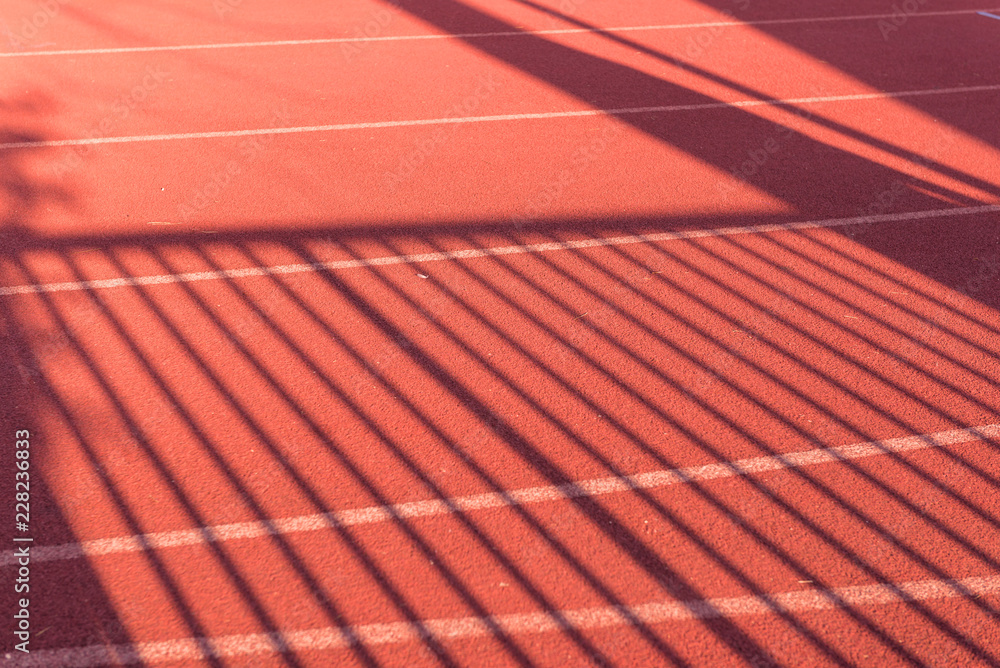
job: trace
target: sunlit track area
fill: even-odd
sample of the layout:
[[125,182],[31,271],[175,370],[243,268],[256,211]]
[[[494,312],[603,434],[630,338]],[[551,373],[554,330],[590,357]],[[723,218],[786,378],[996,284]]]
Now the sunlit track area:
[[264,0],[8,0],[0,9],[0,444],[2,662],[13,667],[184,666],[989,666],[1000,668],[1000,124],[1000,7],[979,2],[690,0],[346,0],[336,3]]

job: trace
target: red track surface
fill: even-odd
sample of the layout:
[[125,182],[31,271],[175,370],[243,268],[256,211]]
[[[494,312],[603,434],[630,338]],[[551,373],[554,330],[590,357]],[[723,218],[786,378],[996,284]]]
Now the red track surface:
[[[901,14],[889,3],[638,2],[501,0],[314,3],[168,1],[35,4],[24,0],[4,4],[8,49],[0,54],[0,300],[3,349],[3,490],[10,490],[7,544],[0,556],[6,658],[11,666],[188,665],[1000,665],[1000,135],[994,113],[1000,102],[1000,22],[965,0]],[[30,537],[30,653],[17,652],[12,615],[18,609],[16,537]],[[30,430],[31,529],[14,532],[15,431]]]

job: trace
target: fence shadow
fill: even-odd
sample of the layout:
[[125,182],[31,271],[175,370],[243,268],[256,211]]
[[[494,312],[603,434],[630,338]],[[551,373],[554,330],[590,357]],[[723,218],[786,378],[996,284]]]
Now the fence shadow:
[[[60,405],[37,359],[61,346],[62,334],[35,322],[25,322],[8,299],[0,299],[0,376],[4,397],[0,404],[0,428],[9,447],[4,448],[1,480],[5,489],[14,490],[16,482],[27,482],[30,490],[28,532],[5,531],[7,538],[29,536],[38,543],[6,543],[35,552],[39,545],[77,542],[76,534],[62,504],[73,503],[54,488],[43,463],[59,446],[46,420]],[[31,628],[27,646],[32,652],[44,646],[71,646],[77,644],[131,644],[129,631],[122,625],[114,604],[98,575],[86,559],[75,559],[62,565],[58,573],[45,573],[32,558],[27,577],[18,570],[20,556],[12,560],[10,550],[4,554],[3,567],[10,576],[0,600],[5,610],[17,611],[19,599],[28,598]],[[56,180],[38,176],[39,150],[33,149],[0,151],[0,283],[6,285],[13,278],[11,271],[20,246],[29,234],[26,223],[40,207],[73,207],[74,199]],[[49,112],[52,102],[40,94],[27,94],[22,97],[0,101],[0,143],[42,141],[45,137],[25,129],[33,118]],[[28,476],[20,475],[13,446],[15,432],[26,430],[30,435],[30,453]],[[15,528],[14,503],[8,505],[6,526]],[[4,646],[8,657],[19,655],[13,647],[26,639],[20,638]]]
[[[319,231],[85,239],[42,239],[25,235],[2,257],[24,286],[40,283],[33,267],[40,252],[78,283],[3,297],[15,339],[30,313],[64,333],[59,369],[78,368],[77,389],[60,384],[49,352],[21,340],[23,367],[38,370],[32,389],[72,436],[79,475],[98,485],[126,535],[154,535],[139,554],[162,591],[149,596],[184,619],[186,636],[203,637],[212,616],[203,599],[171,574],[177,548],[157,547],[157,518],[166,513],[172,526],[295,523],[274,516],[275,498],[294,499],[300,516],[334,516],[367,506],[382,509],[372,528],[390,523],[396,552],[420,556],[422,584],[400,581],[398,568],[366,533],[339,525],[277,531],[265,542],[275,586],[306,591],[321,624],[347,629],[361,621],[355,589],[339,590],[307,542],[334,548],[369,593],[410,626],[439,664],[462,664],[460,651],[425,627],[427,583],[464,614],[487,619],[495,605],[475,573],[486,565],[522,591],[531,607],[562,619],[553,577],[570,579],[602,605],[625,609],[636,602],[617,589],[614,578],[536,503],[503,501],[522,542],[537,542],[545,569],[530,566],[492,518],[455,502],[471,493],[509,500],[510,490],[542,484],[565,490],[585,479],[627,476],[749,457],[781,458],[786,452],[926,431],[917,414],[958,430],[969,411],[997,415],[995,353],[983,343],[998,329],[963,302],[945,303],[924,284],[906,284],[906,298],[893,295],[861,246],[829,231],[786,232],[760,236],[644,241],[541,253],[494,254],[469,224],[420,232]],[[939,579],[952,579],[952,558],[1000,570],[989,536],[1000,527],[997,510],[975,490],[1000,491],[1000,480],[972,451],[943,446],[932,449],[965,477],[961,485],[928,462],[887,451],[879,468],[845,458],[841,464],[907,520],[882,515],[809,466],[787,469],[795,484],[733,472],[746,498],[728,495],[708,481],[685,480],[683,496],[636,487],[631,491],[647,516],[671,536],[669,549],[692,550],[745,591],[766,598],[768,588],[741,553],[719,547],[705,515],[733,527],[731,539],[771,565],[821,586],[833,576],[811,564],[800,546],[772,533],[765,518],[776,513],[808,544],[833,552],[846,568],[878,582],[893,582],[884,553],[871,555],[866,540]],[[599,493],[569,496],[574,528],[614,556],[643,593],[703,606],[705,581],[616,514],[614,498]],[[217,574],[212,590],[235,599],[262,633],[279,633],[286,613],[236,540],[191,540]],[[703,630],[734,655],[783,666],[788,657],[725,616],[705,616]],[[996,665],[992,650],[932,607],[913,601],[914,614],[976,660]],[[845,666],[852,660],[808,621],[778,606],[782,627],[812,654]],[[840,602],[845,618],[889,652],[918,664],[923,658],[863,608]],[[629,620],[640,641],[664,662],[691,664],[686,648],[637,617]],[[587,663],[613,665],[614,650],[561,621],[566,641]],[[440,513],[460,536],[445,543],[404,505],[428,499],[444,501]],[[561,243],[579,230],[550,223],[498,238],[508,248],[539,240]],[[537,664],[532,644],[494,625],[489,634],[512,662]],[[949,513],[925,510],[926,493],[942,499],[982,532],[953,528]],[[382,649],[355,637],[353,660],[377,665]],[[89,283],[94,266],[110,267],[128,283]],[[416,252],[440,254],[437,262],[370,261]],[[830,525],[829,513],[861,533],[852,540]],[[844,316],[880,303],[863,327]],[[59,570],[89,563],[77,555],[52,560]],[[656,220],[633,221],[646,238],[656,234]],[[983,615],[997,614],[993,602],[969,596]],[[902,369],[868,364],[872,349]],[[448,257],[455,247],[480,250],[479,258]],[[909,325],[934,318],[933,338]],[[454,553],[455,545],[477,556],[475,568]],[[115,569],[104,563],[101,572],[114,591]],[[303,660],[294,646],[284,648],[289,664]],[[188,276],[160,284],[144,275]],[[102,624],[120,630],[110,606]],[[129,643],[107,631],[108,646]],[[81,386],[88,393],[85,407],[74,396]]]
[[[573,662],[613,666],[637,646],[656,663],[693,666],[705,660],[685,633],[719,647],[719,658],[775,666],[806,658],[846,666],[857,662],[823,624],[773,598],[774,581],[832,590],[845,582],[894,583],[901,572],[938,580],[1000,570],[995,540],[1000,524],[995,438],[911,446],[927,457],[879,446],[863,455],[828,454],[839,470],[789,463],[788,454],[998,421],[997,214],[969,215],[945,244],[927,247],[935,222],[890,226],[903,241],[870,226],[700,237],[664,234],[736,224],[720,217],[450,221],[420,226],[325,226],[275,233],[262,221],[239,232],[48,236],[26,225],[40,206],[73,206],[73,196],[25,166],[33,150],[0,151],[3,360],[0,377],[11,390],[0,417],[6,434],[25,427],[39,436],[32,455],[40,548],[32,573],[38,584],[39,647],[93,647],[94,663],[147,662],[137,638],[195,638],[185,657],[222,665],[243,650],[204,639],[237,633],[294,665],[307,665],[321,642],[291,635],[289,629],[336,629],[337,660],[368,666],[400,661],[393,647],[411,640],[413,662],[467,665],[470,649],[427,620],[475,617],[489,647],[519,666],[546,664],[545,648],[495,618],[496,610],[539,612],[553,641]],[[598,108],[710,103],[710,97],[533,34],[515,40],[464,38],[471,46]],[[798,135],[789,158],[755,185],[816,216],[855,213],[904,177],[889,168]],[[633,128],[727,171],[748,141],[788,130],[738,110],[720,126],[691,117],[621,116]],[[917,665],[931,661],[918,644],[871,609],[829,593],[837,620],[888,656]],[[907,622],[945,638],[958,660],[1000,666],[996,646],[926,601],[908,600]],[[400,5],[429,24],[453,32],[518,32],[517,27],[451,0]],[[714,607],[721,591],[764,601],[775,619],[767,632]],[[660,599],[680,602],[690,617],[680,632],[647,622],[633,606]],[[566,609],[613,609],[625,628],[613,638],[586,631]],[[970,614],[996,619],[997,603],[954,584]],[[940,200],[911,188],[900,206],[936,209]],[[3,142],[44,140],[5,120]],[[856,193],[829,176],[844,172],[868,186]],[[0,109],[7,117],[40,112],[28,102]],[[788,222],[789,216],[758,216],[759,224]],[[746,459],[783,473],[754,473]],[[651,471],[670,482],[640,484]],[[584,235],[604,242],[573,244]]]

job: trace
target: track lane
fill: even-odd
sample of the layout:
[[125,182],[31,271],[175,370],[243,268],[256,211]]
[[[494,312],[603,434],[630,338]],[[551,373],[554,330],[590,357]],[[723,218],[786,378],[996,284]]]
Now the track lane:
[[[572,220],[616,216],[654,231],[717,226],[722,215],[775,223],[797,218],[902,212],[995,201],[990,128],[971,117],[994,93],[983,91],[955,100],[870,100],[821,105],[842,125],[788,119],[780,108],[687,113],[673,148],[667,126],[642,119],[553,196],[551,181],[574,151],[540,153],[534,140],[580,148],[622,119],[548,119],[513,137],[465,127],[385,197],[352,201],[342,193],[385,189],[386,168],[423,133],[401,127],[341,144],[332,158],[307,140],[276,139],[181,227],[166,225],[181,209],[160,187],[199,194],[238,143],[212,139],[199,163],[179,146],[95,148],[81,181],[14,193],[15,245],[2,264],[6,287],[77,281],[70,290],[4,293],[5,312],[35,357],[29,368],[50,399],[37,405],[43,432],[54,435],[40,462],[65,521],[55,546],[137,535],[196,536],[207,527],[407,504],[593,479],[799,453],[813,448],[997,423],[996,305],[989,296],[992,209],[968,217],[861,221],[856,230],[785,229],[465,255],[462,250],[587,238]],[[57,660],[92,666],[143,647],[149,660],[296,665],[472,663],[732,662],[751,655],[780,665],[806,656],[811,663],[932,661],[999,663],[987,621],[996,616],[996,438],[604,493],[475,507],[332,527],[324,526],[89,555],[85,563],[114,613],[79,626],[55,603],[41,604],[66,621],[45,641],[71,648]],[[804,131],[799,146],[722,194],[713,184],[784,122]],[[567,33],[545,39],[658,77],[663,61],[609,40]],[[931,43],[928,26],[946,23],[969,33],[982,27],[958,15],[913,18],[903,50]],[[49,183],[53,147],[13,152],[18,177]],[[521,76],[512,77],[509,102],[580,102]],[[886,239],[923,236],[967,239],[949,248],[952,265],[935,266],[918,244]],[[48,587],[68,585],[81,558],[39,560],[36,575]],[[186,117],[153,108],[126,120],[139,128]],[[499,156],[489,188],[476,189],[477,155]],[[54,126],[11,126],[5,140],[44,140]],[[826,23],[768,28],[771,35],[836,34]],[[225,35],[258,37],[249,3]],[[982,71],[969,59],[932,74],[936,83]],[[206,84],[241,72],[239,61],[223,55]],[[335,650],[345,623],[363,631],[364,644]],[[380,43],[362,55],[371,66],[405,50]],[[866,113],[883,116],[875,138],[858,137]],[[715,90],[688,70],[688,92],[712,98]],[[87,282],[138,276],[170,280],[101,286]],[[321,174],[333,164],[343,191],[333,196]],[[521,5],[502,16],[553,20]],[[778,93],[787,82],[761,77],[749,83]],[[455,61],[473,73],[489,62],[481,55]],[[705,614],[677,620],[677,598]],[[907,602],[888,583],[917,582]],[[789,610],[759,615],[771,594]],[[829,587],[851,605],[827,610]],[[216,637],[216,655],[188,639]],[[513,219],[523,228],[514,234],[491,225]],[[724,37],[701,64],[726,55]],[[509,615],[487,633],[485,614]],[[855,181],[834,183],[829,176],[846,169]],[[79,114],[58,132],[93,122]],[[980,265],[952,266],[970,252]],[[25,102],[21,121],[41,108]]]
[[[817,191],[811,201],[845,201],[835,215],[876,205],[890,193],[893,209],[927,206],[925,197],[948,201],[996,199],[996,184],[984,167],[997,160],[989,146],[941,130],[933,118],[906,107],[928,101],[913,100],[807,105],[805,121],[782,109],[750,108],[708,116],[735,131],[729,136],[704,136],[689,113],[663,121],[627,115],[601,123],[601,130],[573,121],[489,124],[485,127],[354,131],[329,137],[240,139],[213,145],[211,153],[196,158],[194,146],[173,146],[174,161],[164,161],[158,148],[99,147],[53,148],[25,155],[31,173],[46,181],[59,180],[71,205],[36,218],[43,227],[69,232],[96,219],[109,229],[142,229],[148,223],[173,223],[212,231],[224,220],[343,220],[398,221],[421,211],[423,219],[531,215],[606,215],[616,212],[672,214],[734,210],[804,211],[809,204],[789,183]],[[44,127],[21,126],[19,132],[105,138],[163,132],[172,126],[190,128],[193,115],[205,129],[311,127],[331,120],[317,105],[316,90],[341,111],[337,122],[377,118],[406,120],[588,108],[584,82],[568,70],[548,72],[528,54],[516,62],[528,75],[497,68],[491,57],[510,57],[507,37],[462,45],[458,40],[406,46],[383,42],[364,59],[366,76],[355,86],[358,68],[333,49],[277,49],[278,61],[248,70],[241,55],[213,53],[214,59],[143,57],[144,67],[116,67],[128,55],[98,57],[120,81],[104,81],[104,90],[84,86],[71,67],[32,66],[32,84],[44,98],[68,89],[80,98],[104,101],[67,107]],[[622,108],[691,101],[747,100],[747,93],[778,99],[873,91],[831,68],[749,28],[730,28],[686,71],[652,57],[662,46],[652,43],[645,54],[596,34],[524,40],[542,55],[545,49],[575,54],[650,84],[626,90],[594,89],[599,108]],[[882,63],[880,89],[892,91],[919,84],[898,55],[875,46],[879,41],[856,36],[857,44],[836,47]],[[782,68],[749,67],[727,86],[717,73],[737,61],[750,37],[775,63],[794,59],[813,73],[788,80],[766,74]],[[989,69],[975,39],[965,39],[969,52],[932,75],[937,87],[989,85],[981,74]],[[913,23],[907,45],[933,41],[937,22],[964,33],[983,28],[975,15],[957,15]],[[206,92],[236,100],[263,86],[270,92],[259,104],[207,111],[197,102]],[[418,99],[394,94],[406,81],[431,76],[439,93]],[[415,48],[441,66],[410,73],[404,54]],[[100,184],[125,179],[139,180],[127,202]],[[872,113],[896,119],[873,136],[851,136],[862,128],[870,134]],[[529,159],[516,146],[566,146]],[[800,183],[808,165],[829,165],[809,183]],[[834,187],[833,173],[856,172],[856,181]],[[476,192],[477,208],[453,206],[468,191]],[[270,206],[262,209],[255,188],[267,183]],[[893,170],[918,180],[899,189]],[[561,191],[555,203],[546,205],[545,187]],[[482,173],[493,175],[491,190],[481,190]],[[727,170],[746,182],[718,182]],[[982,134],[985,129],[962,120],[967,132]],[[670,184],[669,208],[664,209],[663,182]],[[299,72],[293,86],[285,76],[291,68]],[[684,138],[672,151],[658,145]],[[851,158],[853,153],[875,162],[869,166]],[[268,176],[279,169],[287,175],[278,181]],[[469,153],[494,157],[469,162]],[[278,156],[291,156],[291,164],[279,165]],[[763,150],[765,165],[751,162]],[[442,171],[455,175],[445,182],[437,177]],[[359,201],[349,194],[375,192]],[[534,163],[533,172],[511,169]],[[634,125],[622,137],[622,122]],[[93,66],[87,57],[74,67]],[[323,170],[337,179],[318,179]]]

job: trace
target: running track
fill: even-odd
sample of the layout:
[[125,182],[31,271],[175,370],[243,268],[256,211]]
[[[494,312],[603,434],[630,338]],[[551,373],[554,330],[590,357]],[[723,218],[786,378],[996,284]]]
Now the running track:
[[[2,341],[3,492],[10,500],[0,561],[7,666],[856,665],[1000,666],[1000,129],[1000,8],[964,0],[936,3],[539,0],[348,0],[338,3],[238,0],[52,1],[9,0],[0,17],[0,298]],[[14,650],[16,542],[30,535],[30,654]],[[30,430],[31,530],[14,532],[15,431]]]

